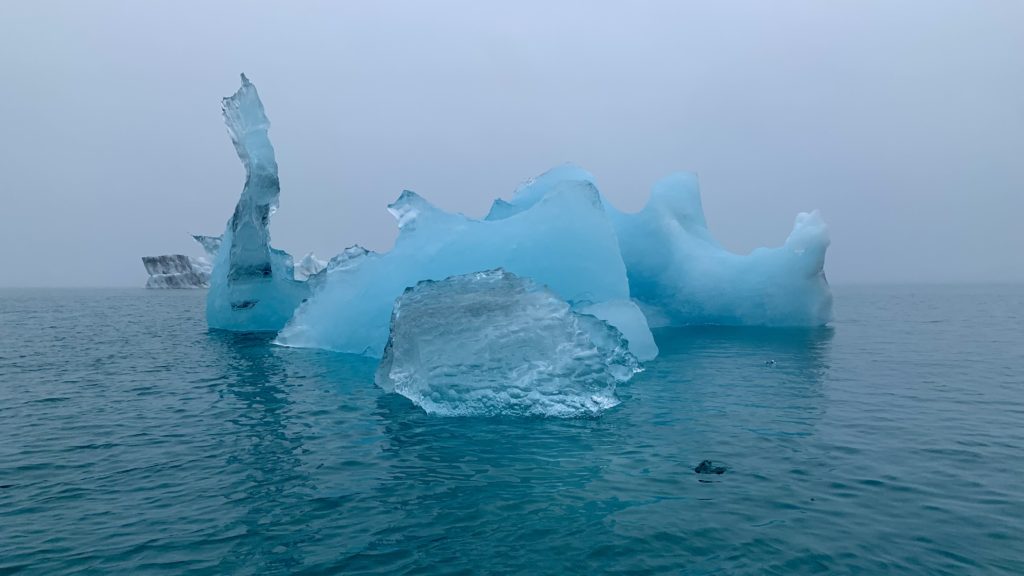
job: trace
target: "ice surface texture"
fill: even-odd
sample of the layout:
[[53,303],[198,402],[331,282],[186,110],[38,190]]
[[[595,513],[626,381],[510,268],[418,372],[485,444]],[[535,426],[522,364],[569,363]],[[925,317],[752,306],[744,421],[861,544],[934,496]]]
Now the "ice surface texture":
[[172,255],[150,256],[141,258],[149,276],[145,288],[156,289],[174,289],[205,288],[209,286],[211,267],[209,262],[201,258],[193,258],[185,255],[176,254]]
[[242,75],[240,88],[235,94],[223,100],[223,114],[235,149],[246,170],[246,178],[243,190],[217,251],[207,301],[207,321],[211,328],[241,331],[276,331],[285,325],[297,306],[309,293],[308,284],[295,280],[292,258],[285,252],[271,248],[270,242],[269,219],[277,208],[280,189],[275,155],[267,133],[270,124],[254,86]]
[[483,221],[441,211],[414,193],[406,190],[389,208],[398,221],[400,232],[392,251],[381,255],[353,247],[340,258],[333,259],[315,294],[297,310],[294,317],[278,336],[278,342],[288,346],[315,347],[380,357],[388,338],[388,325],[395,299],[421,280],[435,280],[499,267],[545,285],[577,309],[609,321],[627,337],[632,353],[642,360],[653,358],[658,352],[646,321],[637,306],[630,300],[628,280],[612,225],[602,206],[596,188],[588,181],[563,181],[552,187],[530,208],[500,221]]
[[316,275],[327,268],[328,263],[319,259],[310,251],[294,266],[294,279],[304,281]]
[[[799,214],[789,239],[779,248],[759,248],[746,255],[734,254],[723,248],[709,233],[703,211],[696,174],[676,173],[655,184],[646,207],[634,214],[623,213],[603,202],[613,224],[627,270],[631,295],[641,307],[651,327],[705,324],[778,326],[814,326],[826,324],[832,317],[832,295],[823,270],[829,239],[827,227],[817,211]],[[510,218],[532,207],[550,190],[569,182],[592,182],[591,174],[567,164],[549,171],[522,186],[510,201],[496,200],[488,217],[489,221]]]
[[615,384],[627,381],[638,371],[638,363],[620,332],[594,316],[576,313],[555,293],[530,280],[499,269],[452,277],[439,281],[423,281],[406,290],[394,303],[388,340],[375,380],[382,388],[402,394],[429,413],[450,416],[491,415],[523,415],[568,417],[595,414],[618,403],[615,393]]

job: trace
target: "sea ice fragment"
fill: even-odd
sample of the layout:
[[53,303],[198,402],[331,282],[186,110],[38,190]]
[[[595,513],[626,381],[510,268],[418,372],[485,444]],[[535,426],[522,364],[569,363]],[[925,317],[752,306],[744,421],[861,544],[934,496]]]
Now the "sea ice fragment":
[[312,252],[308,252],[294,267],[294,279],[301,281],[305,281],[319,273],[327,267],[328,262],[318,259]]
[[405,396],[429,413],[448,416],[522,415],[567,417],[596,414],[618,403],[614,386],[630,379],[640,368],[620,332],[595,316],[577,313],[552,291],[531,280],[498,269],[451,277],[440,281],[424,280],[405,290],[395,302],[391,316],[389,337],[375,379],[382,388]]

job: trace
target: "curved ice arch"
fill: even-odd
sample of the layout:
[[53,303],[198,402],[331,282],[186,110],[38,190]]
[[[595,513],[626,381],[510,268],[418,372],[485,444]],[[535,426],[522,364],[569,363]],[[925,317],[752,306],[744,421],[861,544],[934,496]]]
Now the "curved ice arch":
[[[704,214],[696,174],[680,172],[671,175],[656,183],[645,207],[636,213],[623,213],[602,200],[615,229],[628,276],[631,296],[640,305],[651,327],[704,324],[779,326],[819,326],[832,320],[832,294],[824,273],[825,254],[830,242],[828,229],[818,211],[798,214],[792,232],[782,246],[775,248],[759,248],[746,255],[735,254],[722,247],[709,232]],[[549,191],[565,182],[593,182],[593,177],[583,169],[565,164],[524,183],[510,201],[496,200],[487,218],[492,221],[508,218],[529,209]]]
[[628,280],[614,230],[592,182],[565,180],[552,187],[528,209],[498,221],[477,220],[442,211],[409,190],[388,207],[401,229],[393,249],[384,255],[364,252],[326,272],[313,296],[296,310],[295,315],[278,336],[278,343],[289,346],[313,347],[380,357],[388,338],[388,326],[394,301],[407,288],[423,280],[435,280],[499,267],[547,286],[577,310],[597,316],[615,326],[628,340],[631,353],[642,360],[654,358],[658,351],[642,312],[630,299]]

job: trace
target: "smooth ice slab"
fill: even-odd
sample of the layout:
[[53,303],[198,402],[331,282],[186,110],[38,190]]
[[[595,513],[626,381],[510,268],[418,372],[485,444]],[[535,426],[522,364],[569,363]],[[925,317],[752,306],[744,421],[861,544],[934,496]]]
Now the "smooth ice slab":
[[615,393],[616,384],[629,380],[640,368],[620,332],[594,316],[577,313],[551,290],[500,269],[457,276],[440,281],[424,281],[407,290],[396,300],[391,316],[389,337],[375,380],[383,389],[405,396],[429,413],[448,416],[517,415],[568,417],[595,414],[618,403]]
[[657,355],[657,349],[643,315],[629,297],[629,287],[614,231],[592,183],[569,180],[551,188],[529,209],[499,221],[481,221],[441,211],[409,190],[388,207],[399,223],[400,233],[393,250],[381,255],[358,249],[331,262],[314,295],[297,310],[294,317],[279,335],[278,342],[287,346],[315,347],[380,357],[388,338],[388,326],[394,299],[421,280],[433,280],[500,267],[545,285],[576,308],[583,309],[612,323],[627,336],[631,352],[643,361]]
[[[706,324],[781,326],[816,326],[830,322],[832,315],[832,296],[823,269],[829,238],[827,227],[817,211],[798,214],[792,233],[782,247],[760,248],[746,255],[734,254],[723,248],[709,233],[703,211],[696,175],[678,172],[657,183],[646,206],[635,214],[623,213],[603,202],[613,223],[627,271],[631,296],[640,305],[651,327]],[[487,219],[500,220],[529,210],[547,191],[566,182],[592,182],[592,175],[579,168],[567,164],[554,169],[530,181],[518,190],[510,201],[496,200]]]
[[285,325],[297,306],[309,293],[308,284],[294,280],[294,267],[291,255],[270,246],[269,219],[277,208],[280,190],[276,159],[267,132],[270,124],[254,85],[242,74],[242,85],[234,95],[223,100],[223,114],[235,149],[246,170],[246,179],[242,193],[217,250],[207,301],[207,321],[211,328],[239,331],[276,331]]

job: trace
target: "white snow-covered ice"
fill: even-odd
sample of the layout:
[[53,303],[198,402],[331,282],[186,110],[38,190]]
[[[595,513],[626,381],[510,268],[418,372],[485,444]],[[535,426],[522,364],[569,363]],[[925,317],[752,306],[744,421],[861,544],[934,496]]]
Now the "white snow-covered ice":
[[208,288],[212,270],[211,258],[215,260],[220,241],[219,237],[192,235],[194,239],[203,247],[206,256],[195,257],[178,254],[142,257],[143,263],[149,276],[145,288],[156,289],[175,289]]
[[180,254],[150,256],[142,257],[143,264],[149,276],[145,288],[154,289],[178,289],[205,288],[209,286],[211,266],[207,260]]

